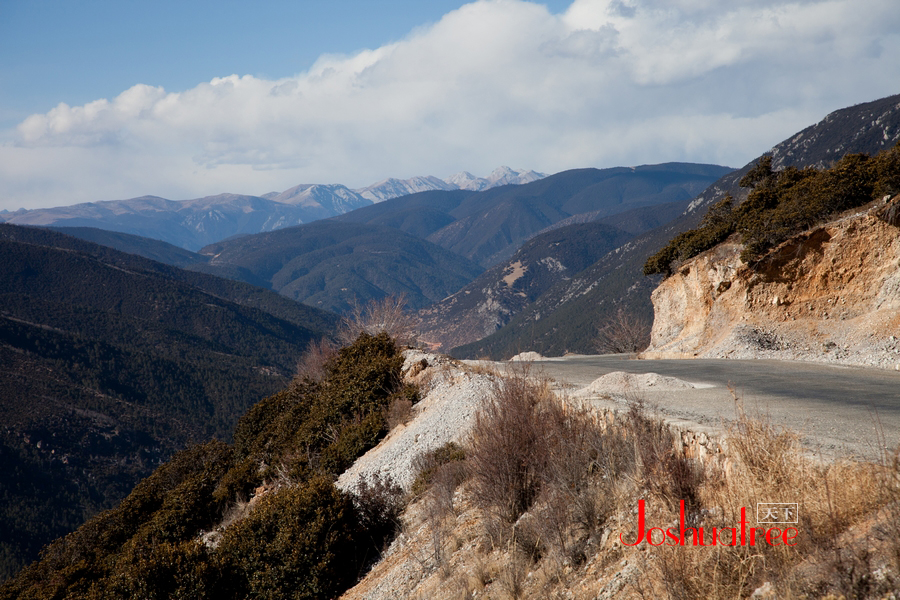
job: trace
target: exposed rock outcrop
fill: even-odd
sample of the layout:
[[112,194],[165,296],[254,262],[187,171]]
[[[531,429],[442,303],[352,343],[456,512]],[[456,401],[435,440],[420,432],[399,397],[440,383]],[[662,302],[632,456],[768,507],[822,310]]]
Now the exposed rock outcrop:
[[662,282],[652,295],[655,314],[651,344],[644,356],[650,358],[674,357],[733,358],[777,358],[875,366],[900,370],[900,231],[896,224],[900,196],[856,213],[799,234],[774,249],[756,265],[745,265],[739,257],[741,245],[733,241],[723,243],[684,264],[675,274]]

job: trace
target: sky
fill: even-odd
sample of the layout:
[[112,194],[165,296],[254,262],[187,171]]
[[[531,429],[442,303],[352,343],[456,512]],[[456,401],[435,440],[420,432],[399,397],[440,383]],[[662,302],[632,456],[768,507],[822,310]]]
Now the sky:
[[713,163],[738,167],[836,109],[900,93],[900,11],[895,0],[567,0],[526,2],[518,0],[297,0],[219,1],[121,0],[0,0],[0,211],[155,195],[178,200],[226,192],[258,195],[304,183],[339,183],[358,188],[389,177],[448,176],[463,170],[482,176],[501,165],[552,173],[571,168],[629,166],[675,161]]

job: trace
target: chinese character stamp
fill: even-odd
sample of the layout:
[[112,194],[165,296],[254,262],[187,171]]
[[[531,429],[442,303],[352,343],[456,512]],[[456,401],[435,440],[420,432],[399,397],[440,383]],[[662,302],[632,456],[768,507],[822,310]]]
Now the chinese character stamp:
[[781,523],[799,523],[799,518],[798,503],[757,503],[757,508],[756,519],[758,524]]

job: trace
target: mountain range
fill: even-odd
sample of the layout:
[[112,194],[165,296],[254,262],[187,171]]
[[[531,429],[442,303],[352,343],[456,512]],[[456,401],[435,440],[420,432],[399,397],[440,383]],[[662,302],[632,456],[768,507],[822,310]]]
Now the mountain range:
[[[527,184],[496,187],[484,191],[456,190],[435,190],[406,195],[359,208],[339,216],[264,233],[233,237],[203,247],[199,254],[157,240],[85,227],[63,227],[56,230],[191,270],[215,274],[271,289],[313,306],[343,312],[355,304],[390,295],[405,295],[411,309],[422,309],[460,290],[484,269],[507,260],[527,239],[560,223],[596,221],[634,235],[677,216],[689,200],[729,168],[715,166],[674,163],[626,168],[569,170]],[[295,199],[310,190],[301,186],[284,193],[282,200]]]
[[352,190],[343,185],[302,184],[281,192],[272,192],[258,196],[225,193],[189,200],[175,201],[153,196],[146,196],[125,200],[93,202],[54,208],[0,212],[0,222],[23,225],[70,227],[93,227],[162,240],[183,248],[195,251],[206,245],[237,235],[265,232],[343,214],[358,208],[399,196],[429,190],[482,190],[505,185],[527,183],[542,178],[543,174],[500,167],[485,179],[463,172],[444,180],[433,177],[414,177],[406,180],[388,179],[357,190]]
[[[486,187],[465,173],[442,183],[425,178],[382,182],[366,193],[341,186],[304,185],[262,196],[223,195],[181,202],[152,197],[73,206],[60,231],[0,224],[0,424],[0,579],[10,575],[46,541],[69,530],[126,494],[138,480],[187,443],[211,437],[227,439],[237,418],[253,401],[286,385],[306,344],[336,331],[340,317],[293,301],[344,311],[356,302],[404,293],[423,319],[423,339],[462,357],[506,357],[528,349],[547,355],[593,351],[596,331],[623,315],[651,317],[650,294],[660,279],[641,274],[645,260],[675,236],[700,224],[708,207],[730,194],[739,202],[748,195],[738,182],[759,162],[758,158],[737,171],[718,166],[675,163],[628,168],[571,170],[517,185]],[[848,152],[875,153],[900,141],[900,95],[837,111],[766,152],[775,167],[828,166]],[[244,440],[267,448],[257,422],[306,411],[310,384],[297,385],[250,412],[243,425]],[[215,491],[173,478],[182,496],[155,497],[140,506],[162,515],[147,524],[148,540],[191,512],[181,500]],[[258,482],[258,472],[236,454],[234,478],[222,481],[230,498],[237,483],[243,499]],[[365,375],[346,377],[336,368],[339,392],[309,413],[326,417],[332,400],[352,401],[355,382],[379,383]],[[361,447],[355,430],[345,438],[321,427],[311,433],[336,444],[335,454]],[[7,221],[27,217],[44,226],[60,226],[51,212],[6,213]],[[205,470],[205,463],[188,458],[184,454],[177,468]],[[297,428],[279,425],[271,435],[288,439]],[[78,543],[90,552],[95,539],[89,528]],[[372,425],[355,413],[345,420],[354,427]],[[301,214],[314,222],[295,225]],[[130,563],[141,572],[139,555]],[[65,572],[77,580],[77,566]],[[302,462],[303,451],[290,456]]]
[[722,166],[681,163],[602,169],[579,169],[564,171],[524,185],[498,187],[480,192],[428,192],[399,197],[336,217],[338,221],[388,226],[417,235],[476,262],[486,268],[508,259],[524,242],[543,230],[567,219],[583,217],[588,221],[624,213],[636,209],[689,200],[730,169]]
[[[508,357],[525,350],[532,350],[548,355],[560,355],[567,352],[594,353],[597,331],[618,319],[622,313],[651,322],[653,314],[649,295],[659,282],[659,276],[645,277],[641,271],[647,259],[680,233],[697,227],[709,207],[729,194],[739,202],[747,196],[747,191],[739,186],[740,179],[759,161],[759,157],[738,170],[721,177],[688,204],[683,214],[669,223],[635,237],[569,280],[560,282],[548,290],[492,335],[454,349],[452,355],[460,357]],[[865,153],[873,155],[900,142],[900,94],[836,111],[773,147],[762,156],[771,156],[774,168],[793,166],[799,168],[829,166],[847,153]]]

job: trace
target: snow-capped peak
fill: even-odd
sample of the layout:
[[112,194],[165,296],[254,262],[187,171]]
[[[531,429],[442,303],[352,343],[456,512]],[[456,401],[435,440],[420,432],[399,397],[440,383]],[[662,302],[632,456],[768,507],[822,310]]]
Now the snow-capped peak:
[[401,180],[394,178],[386,179],[361,189],[355,190],[359,195],[374,202],[378,202],[392,198],[424,191],[439,190],[450,190],[459,189],[455,185],[448,183],[433,176],[416,176],[409,179]]
[[508,184],[525,184],[546,177],[546,175],[532,170],[524,171],[520,171],[512,169],[506,166],[501,166],[496,169],[486,178],[477,177],[468,172],[463,171],[448,178],[445,181],[455,184],[461,189],[477,191]]

